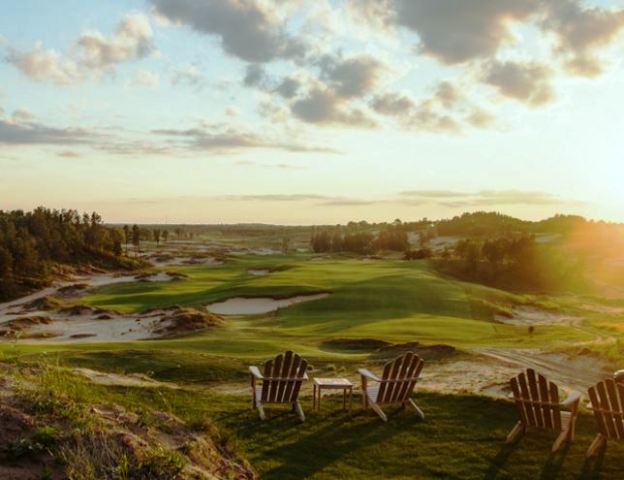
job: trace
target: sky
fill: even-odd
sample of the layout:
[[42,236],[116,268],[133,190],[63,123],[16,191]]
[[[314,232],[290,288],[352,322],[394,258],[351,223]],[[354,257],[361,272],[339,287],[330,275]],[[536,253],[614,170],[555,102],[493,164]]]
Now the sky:
[[4,4],[0,18],[0,209],[65,208],[99,212],[109,223],[223,223],[336,224],[354,220],[383,221],[446,218],[468,211],[493,210],[528,219],[542,219],[559,212],[624,222],[624,112],[624,0],[115,0],[23,0]]

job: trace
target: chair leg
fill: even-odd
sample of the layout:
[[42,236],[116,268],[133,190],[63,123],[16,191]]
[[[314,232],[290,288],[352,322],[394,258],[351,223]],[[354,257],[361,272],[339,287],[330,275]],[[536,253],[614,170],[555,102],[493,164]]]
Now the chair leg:
[[560,449],[565,443],[569,442],[569,431],[563,431],[558,437],[554,443],[551,452],[555,453],[560,450]]
[[258,410],[260,418],[260,419],[264,421],[266,418],[266,417],[263,405],[259,402],[257,402],[256,406]]
[[415,411],[419,417],[423,420],[425,419],[425,415],[423,411],[418,407],[412,399],[409,399],[407,402]]
[[586,458],[589,458],[595,455],[601,449],[606,446],[607,440],[600,432],[594,439],[592,443],[586,453]]
[[526,429],[525,428],[524,424],[521,422],[517,422],[517,423],[512,430],[508,435],[506,439],[506,443],[510,444],[515,442],[523,435],[524,435]]
[[293,405],[293,406],[301,421],[301,422],[305,422],[305,415],[302,408],[301,403],[300,405],[299,401],[295,401]]
[[370,402],[370,406],[384,422],[387,422],[387,417],[386,415],[376,403],[372,402]]

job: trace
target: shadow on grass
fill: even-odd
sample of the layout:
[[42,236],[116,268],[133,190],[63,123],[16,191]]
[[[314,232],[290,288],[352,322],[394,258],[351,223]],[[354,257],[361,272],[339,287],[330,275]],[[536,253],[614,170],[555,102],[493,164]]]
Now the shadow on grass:
[[597,480],[601,478],[601,474],[604,463],[606,448],[602,448],[597,455],[591,458],[586,458],[583,464],[582,471],[580,478],[590,480]]

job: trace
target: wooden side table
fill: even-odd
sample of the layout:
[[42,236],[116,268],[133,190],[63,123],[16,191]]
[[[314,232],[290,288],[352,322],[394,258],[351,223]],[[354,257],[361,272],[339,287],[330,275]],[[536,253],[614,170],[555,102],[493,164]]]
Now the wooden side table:
[[323,389],[328,390],[343,390],[343,410],[347,410],[347,393],[349,398],[349,413],[352,413],[352,398],[353,384],[348,379],[342,378],[315,378],[313,386],[313,410],[320,411],[320,406]]

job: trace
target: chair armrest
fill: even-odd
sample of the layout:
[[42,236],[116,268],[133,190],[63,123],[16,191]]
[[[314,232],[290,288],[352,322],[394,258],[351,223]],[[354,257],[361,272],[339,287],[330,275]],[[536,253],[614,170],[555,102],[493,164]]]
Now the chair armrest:
[[250,366],[249,369],[250,374],[254,377],[259,380],[263,380],[263,376],[257,366]]
[[569,407],[575,404],[580,402],[582,394],[580,392],[576,391],[571,391],[563,402],[560,403],[561,407]]
[[380,378],[375,375],[367,369],[363,368],[360,368],[359,370],[358,368],[358,372],[361,376],[366,377],[374,381],[380,382],[381,380]]

